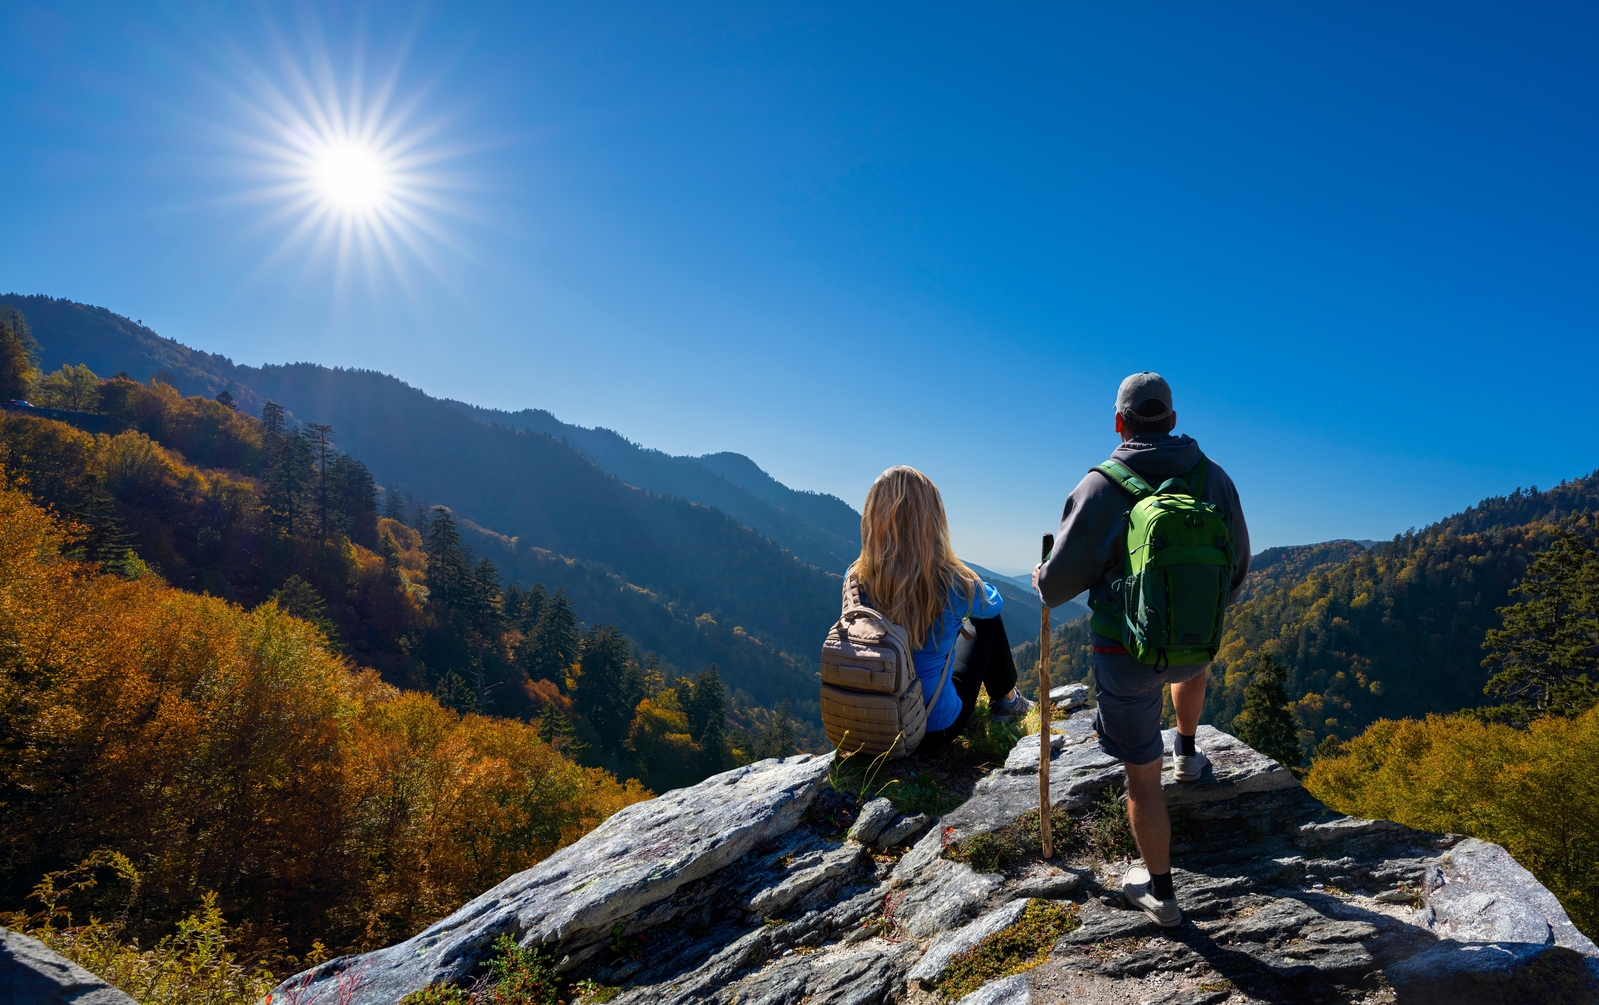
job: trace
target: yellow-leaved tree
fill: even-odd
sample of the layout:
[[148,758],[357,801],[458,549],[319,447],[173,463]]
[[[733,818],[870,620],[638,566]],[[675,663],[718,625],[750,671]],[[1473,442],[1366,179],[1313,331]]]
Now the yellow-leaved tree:
[[1305,781],[1308,789],[1329,806],[1359,817],[1391,820],[1424,830],[1466,834],[1501,844],[1559,898],[1574,923],[1591,937],[1599,935],[1599,775],[1591,769],[1589,752],[1599,748],[1599,711],[1598,707],[1575,717],[1539,717],[1520,730],[1465,715],[1429,716],[1424,720],[1382,720],[1343,746],[1341,755],[1318,758]]

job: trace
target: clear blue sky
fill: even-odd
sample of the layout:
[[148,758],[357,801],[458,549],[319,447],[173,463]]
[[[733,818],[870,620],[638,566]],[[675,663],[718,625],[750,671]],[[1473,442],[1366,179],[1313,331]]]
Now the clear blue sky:
[[[1180,422],[1239,482],[1257,545],[1386,536],[1523,484],[1548,485],[1599,467],[1590,414],[1599,362],[1599,64],[1593,4],[1441,3],[716,6],[524,4],[341,7],[21,2],[0,4],[0,116],[5,126],[0,290],[47,293],[110,307],[181,341],[247,362],[305,360],[386,370],[432,393],[505,408],[540,407],[674,453],[743,451],[785,482],[859,502],[875,473],[894,462],[921,466],[944,488],[960,553],[1003,572],[1028,567],[1067,490],[1114,446],[1110,403],[1122,375],[1153,368],[1172,380]],[[385,115],[405,149],[417,223],[391,252],[333,249],[295,231],[309,210],[264,187],[272,147],[319,93],[372,97],[390,80]],[[291,112],[268,123],[275,93]]]

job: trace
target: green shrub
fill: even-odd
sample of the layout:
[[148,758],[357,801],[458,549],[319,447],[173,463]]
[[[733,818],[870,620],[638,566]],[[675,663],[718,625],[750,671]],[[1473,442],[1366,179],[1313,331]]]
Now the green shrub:
[[519,947],[510,934],[504,934],[494,943],[497,954],[490,967],[489,1000],[497,1005],[556,1005],[562,983],[556,971],[553,952],[542,946],[527,948]]

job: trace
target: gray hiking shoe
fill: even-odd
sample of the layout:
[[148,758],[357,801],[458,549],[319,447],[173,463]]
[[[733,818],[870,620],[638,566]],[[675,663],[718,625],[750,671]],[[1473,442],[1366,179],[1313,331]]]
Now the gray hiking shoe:
[[1152,883],[1147,869],[1141,866],[1134,866],[1126,872],[1122,880],[1122,891],[1129,906],[1140,909],[1155,923],[1164,928],[1176,927],[1182,922],[1182,915],[1175,898],[1168,900],[1161,900],[1155,897],[1151,888]]
[[1208,758],[1202,750],[1196,746],[1194,755],[1187,756],[1180,753],[1180,741],[1174,740],[1173,752],[1174,772],[1175,780],[1181,782],[1190,782],[1198,780],[1209,763]]
[[1037,704],[1028,700],[1017,691],[1014,699],[1009,701],[1001,700],[991,700],[989,706],[990,719],[996,722],[1007,723],[1025,715]]

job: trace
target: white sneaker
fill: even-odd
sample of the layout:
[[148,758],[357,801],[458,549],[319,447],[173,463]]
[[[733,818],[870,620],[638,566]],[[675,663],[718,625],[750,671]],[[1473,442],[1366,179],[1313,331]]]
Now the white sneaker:
[[1175,898],[1168,900],[1161,900],[1155,897],[1151,889],[1152,883],[1147,869],[1141,866],[1134,866],[1126,872],[1122,880],[1122,891],[1129,906],[1140,909],[1154,922],[1164,928],[1176,927],[1182,922],[1182,915]]
[[1209,763],[1208,758],[1202,750],[1196,746],[1194,755],[1188,756],[1180,754],[1180,740],[1174,740],[1173,755],[1175,780],[1181,782],[1190,782],[1198,780]]

